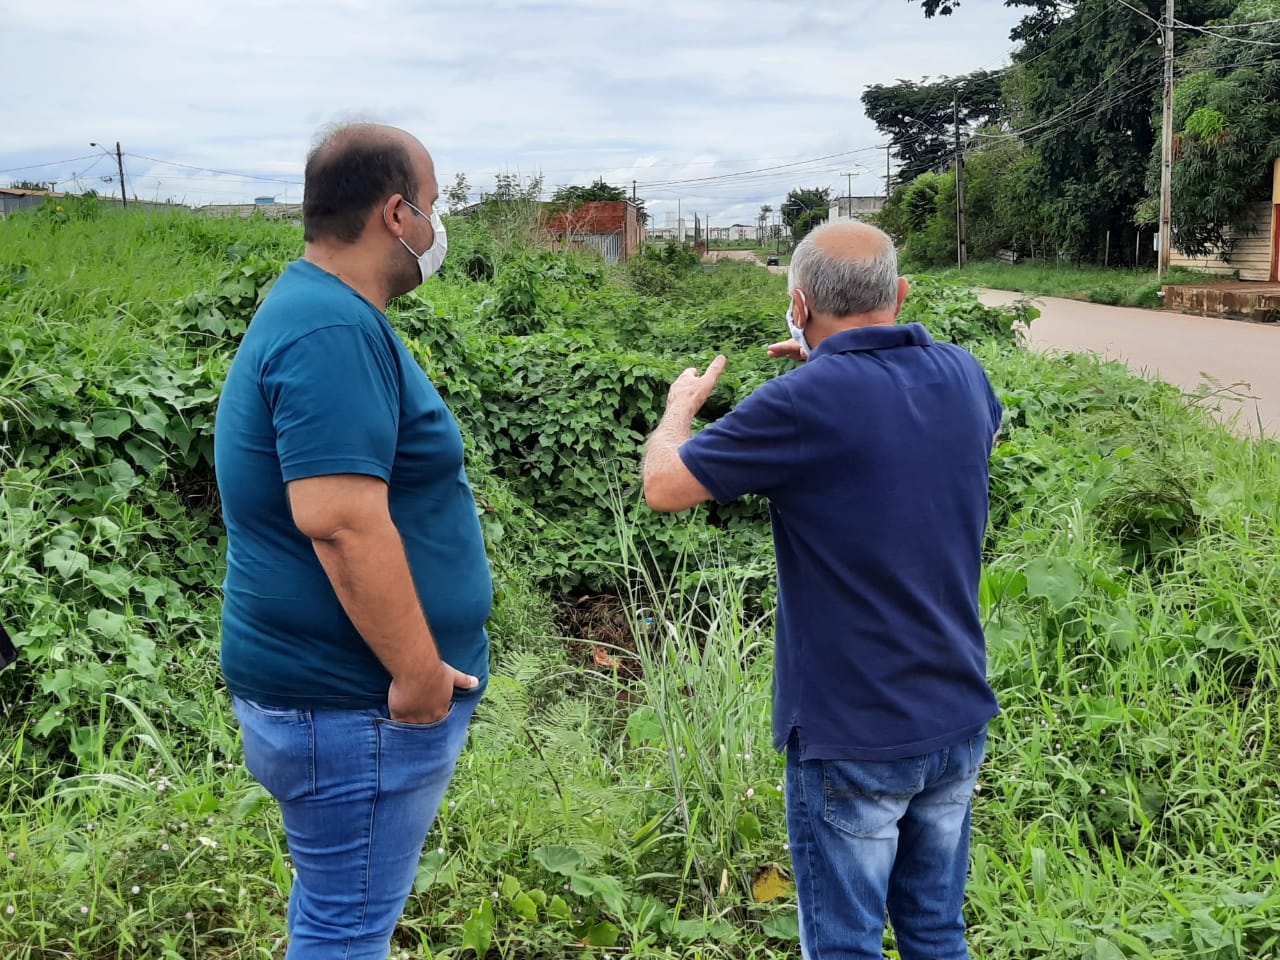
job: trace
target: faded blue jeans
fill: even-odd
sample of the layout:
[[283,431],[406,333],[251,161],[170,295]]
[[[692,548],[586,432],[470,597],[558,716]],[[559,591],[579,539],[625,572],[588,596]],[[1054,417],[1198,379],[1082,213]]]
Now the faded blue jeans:
[[963,906],[969,859],[971,800],[985,748],[986,729],[930,754],[891,761],[801,760],[795,736],[787,749],[786,803],[789,840],[799,901],[802,956],[807,960],[880,960],[887,911],[902,960],[967,960]]
[[290,855],[296,874],[288,904],[289,945],[286,960],[386,960],[391,938],[415,878],[423,845],[461,753],[478,698],[457,701],[443,720],[426,726],[392,721],[385,706],[363,710],[295,709],[268,706],[233,696],[233,706],[240,725],[248,770],[280,803]]

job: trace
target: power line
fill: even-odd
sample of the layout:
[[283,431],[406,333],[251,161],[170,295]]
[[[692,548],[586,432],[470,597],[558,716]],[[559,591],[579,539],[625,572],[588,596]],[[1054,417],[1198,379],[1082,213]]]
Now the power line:
[[1161,21],[1125,0],[1114,0],[1119,4],[1146,19],[1154,25],[1158,27],[1162,26]]
[[[1208,31],[1215,31],[1242,29],[1246,29],[1260,26],[1280,24],[1280,18],[1269,19],[1237,24],[1233,23],[1221,24],[1210,24],[1204,25],[1201,29]],[[1185,26],[1185,25],[1178,21],[1178,25]]]
[[33,164],[0,170],[0,174],[45,167],[63,165],[93,158],[99,156],[98,154],[91,154],[69,159]]
[[125,155],[140,159],[171,166],[233,177],[244,180],[252,180],[285,184],[297,186],[303,186],[303,181],[281,178],[267,177],[220,170],[212,168],[156,158],[143,155],[130,153]]
[[750,170],[707,177],[662,181],[640,182],[638,186],[647,188],[673,186],[742,177],[777,170],[782,170],[849,156],[874,150],[881,149],[880,147],[866,147],[793,162]]
[[1126,66],[1140,54],[1145,52],[1141,44],[1126,58],[1110,70],[1100,83],[1083,94],[1057,114],[1033,125],[1007,134],[974,134],[978,138],[993,141],[1024,137],[1054,123],[1058,120],[1075,114],[1088,105],[1088,100],[1100,91]]
[[1077,34],[1109,12],[1104,8],[1086,21],[1082,23],[1075,25],[1073,30],[1039,53],[1023,61],[1014,60],[1016,66],[1026,66],[1046,55],[1069,40],[1074,39]]
[[1175,26],[1179,29],[1186,29],[1196,31],[1224,42],[1236,43],[1269,47],[1280,47],[1280,42],[1275,41],[1257,40],[1250,38],[1229,36],[1217,32],[1209,28],[1184,23],[1180,21],[1175,21]]

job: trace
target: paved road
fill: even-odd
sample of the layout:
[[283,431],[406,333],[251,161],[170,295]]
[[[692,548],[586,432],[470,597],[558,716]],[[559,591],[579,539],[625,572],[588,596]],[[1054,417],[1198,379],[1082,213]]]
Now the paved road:
[[[1034,349],[1097,353],[1107,359],[1122,359],[1131,369],[1145,376],[1158,377],[1189,391],[1211,380],[1231,391],[1219,404],[1219,416],[1226,422],[1238,415],[1237,429],[1257,435],[1259,418],[1269,436],[1280,437],[1280,324],[1257,324],[1159,311],[1107,306],[1057,298],[1036,297],[1042,316],[1032,324],[1030,342]],[[1007,304],[1024,295],[1009,292],[980,290],[979,297],[990,305]]]

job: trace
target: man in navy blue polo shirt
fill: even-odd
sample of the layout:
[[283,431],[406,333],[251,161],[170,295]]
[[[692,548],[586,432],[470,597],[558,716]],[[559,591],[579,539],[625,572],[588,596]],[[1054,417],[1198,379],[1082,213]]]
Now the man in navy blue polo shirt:
[[692,420],[714,386],[726,360],[718,356],[702,377],[687,369],[670,388],[667,411],[646,450],[643,485],[651,508],[679,511],[711,498],[721,502],[751,493],[769,500],[778,570],[773,729],[775,747],[786,752],[788,830],[800,905],[802,950],[807,960],[880,960],[887,910],[902,960],[953,960],[968,957],[962,911],[968,863],[971,800],[996,699],[985,677],[985,641],[977,605],[982,549],[988,517],[988,463],[1003,409],[977,359],[959,346],[933,341],[923,325],[895,323],[908,290],[887,235],[856,222],[820,227],[797,246],[789,271],[791,340],[769,348],[769,355],[807,361],[756,390],[730,413],[690,438]]

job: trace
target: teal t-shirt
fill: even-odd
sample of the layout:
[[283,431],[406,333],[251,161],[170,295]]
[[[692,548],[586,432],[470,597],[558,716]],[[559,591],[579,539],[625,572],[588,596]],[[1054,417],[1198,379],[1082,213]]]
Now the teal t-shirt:
[[457,696],[479,696],[488,678],[488,639],[485,627],[493,602],[491,578],[475,504],[464,469],[462,435],[440,396],[380,311],[340,279],[301,259],[289,265],[258,310],[233,361],[219,401],[215,430],[216,472],[228,542],[220,663],[230,691],[242,697],[278,706],[360,708],[385,703],[391,677],[347,617],[310,541],[294,524],[286,494],[286,483],[314,476],[350,474],[377,476],[388,483],[390,512],[403,541],[414,583],[441,656],[451,666],[480,678],[480,686]]

